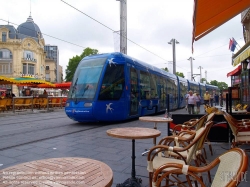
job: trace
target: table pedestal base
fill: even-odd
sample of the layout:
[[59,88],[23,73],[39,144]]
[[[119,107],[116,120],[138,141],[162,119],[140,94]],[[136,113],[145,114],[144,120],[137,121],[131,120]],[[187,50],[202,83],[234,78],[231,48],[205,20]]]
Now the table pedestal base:
[[116,187],[141,187],[140,183],[142,182],[141,178],[128,178],[125,182],[121,184],[117,184]]

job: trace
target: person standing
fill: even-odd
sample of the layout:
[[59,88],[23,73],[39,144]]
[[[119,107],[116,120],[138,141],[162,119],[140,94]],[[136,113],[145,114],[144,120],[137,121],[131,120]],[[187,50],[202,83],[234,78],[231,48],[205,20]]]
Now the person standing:
[[215,106],[218,105],[219,105],[219,95],[217,94],[216,93],[214,97],[215,101]]
[[196,98],[195,96],[196,101],[197,113],[198,115],[200,112],[201,98],[199,93],[196,93]]
[[46,96],[48,96],[47,91],[44,89],[43,95]]
[[210,95],[207,90],[204,95],[204,105],[209,105],[211,95],[210,97]]
[[189,115],[190,114],[194,114],[194,107],[196,104],[196,96],[194,96],[192,91],[190,90],[188,95],[186,97],[186,102],[188,110]]
[[214,101],[215,103],[215,97],[214,99],[215,95],[215,91],[213,91],[210,96],[210,104],[212,108],[213,106]]

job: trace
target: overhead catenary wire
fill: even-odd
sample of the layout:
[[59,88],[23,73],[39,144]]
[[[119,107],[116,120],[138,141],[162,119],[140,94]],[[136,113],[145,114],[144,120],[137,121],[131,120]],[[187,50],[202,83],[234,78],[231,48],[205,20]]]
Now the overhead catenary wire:
[[[58,38],[45,33],[40,32],[43,33],[41,34],[55,39],[71,44],[85,49],[87,47],[84,47],[80,45],[67,41],[63,39]],[[8,21],[0,18],[0,20],[10,23],[14,25],[19,26],[26,29],[33,31],[35,31],[35,30],[22,26],[19,25],[15,23],[11,22]],[[29,36],[29,37],[33,38],[30,36]],[[24,35],[23,33],[22,35]],[[26,34],[25,36],[27,36]]]
[[[66,2],[62,0],[60,0],[64,3],[81,13],[93,20],[105,27],[113,32],[115,32],[116,31],[106,25],[95,19],[87,14],[83,12]],[[62,41],[82,48],[85,49],[86,47],[74,43],[66,40],[55,37],[45,33],[41,33],[45,36],[46,36]],[[131,42],[145,50],[156,56],[164,61],[168,61],[165,59],[153,52],[140,45],[133,41],[128,38],[125,37],[127,40]],[[224,46],[228,44],[224,44],[224,45],[218,47],[204,53],[200,54],[194,57],[197,58],[206,58],[204,57],[200,57],[200,56],[210,52],[214,50]],[[19,25],[14,23],[13,23],[0,18],[0,20],[16,25]],[[188,69],[182,68],[184,67],[177,66],[177,67],[182,69],[186,70]],[[178,60],[178,62],[181,62],[185,60],[183,60]],[[33,30],[25,27],[24,28],[31,30]],[[217,56],[223,56],[221,55],[214,55]],[[210,57],[214,57],[212,56],[207,56]],[[124,37],[123,35],[122,37]]]
[[[62,0],[61,1],[72,8],[88,17],[98,23],[105,27],[113,32],[117,32],[115,30],[111,28],[97,20],[85,13],[75,7],[68,3]],[[153,52],[144,47],[137,43],[124,36],[120,34],[120,37],[123,37],[132,43],[147,51],[152,54],[165,61],[167,61],[167,60]]]

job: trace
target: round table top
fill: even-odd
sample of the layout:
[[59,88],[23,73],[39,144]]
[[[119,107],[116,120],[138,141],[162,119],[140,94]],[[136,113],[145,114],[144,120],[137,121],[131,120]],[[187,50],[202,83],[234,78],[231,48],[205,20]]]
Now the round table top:
[[14,186],[18,186],[24,184],[28,187],[33,185],[38,186],[42,185],[47,186],[74,187],[88,187],[92,186],[99,187],[111,187],[113,180],[113,173],[110,167],[104,163],[100,161],[86,158],[70,157],[66,157],[64,158],[54,158],[42,160],[38,160],[24,163],[13,166],[0,170],[0,175],[2,180],[0,180],[0,186],[7,186],[9,185]]
[[159,130],[148,128],[130,127],[127,127],[123,128],[116,128],[108,130],[107,129],[107,134],[110,136],[119,138],[128,139],[144,139],[153,138],[157,137],[161,135],[161,132]]
[[167,118],[156,116],[142,116],[144,117],[139,117],[140,122],[141,121],[154,122],[163,122],[161,123],[167,122],[171,122],[174,120],[171,118]]

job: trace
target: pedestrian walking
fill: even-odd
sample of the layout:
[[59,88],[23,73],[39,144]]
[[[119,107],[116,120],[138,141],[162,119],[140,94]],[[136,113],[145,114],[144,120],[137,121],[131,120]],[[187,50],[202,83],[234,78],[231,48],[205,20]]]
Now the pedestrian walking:
[[219,105],[219,95],[217,94],[216,93],[214,97],[215,101],[215,106]]
[[194,111],[194,106],[196,105],[196,101],[195,97],[197,96],[193,95],[193,92],[190,90],[188,95],[186,97],[186,102],[188,110],[188,113],[191,114],[195,114]]
[[200,112],[201,98],[199,93],[196,93],[196,98],[195,96],[196,101],[196,105],[197,109],[196,113],[199,114]]
[[209,105],[210,99],[210,95],[207,90],[204,95],[204,105]]

